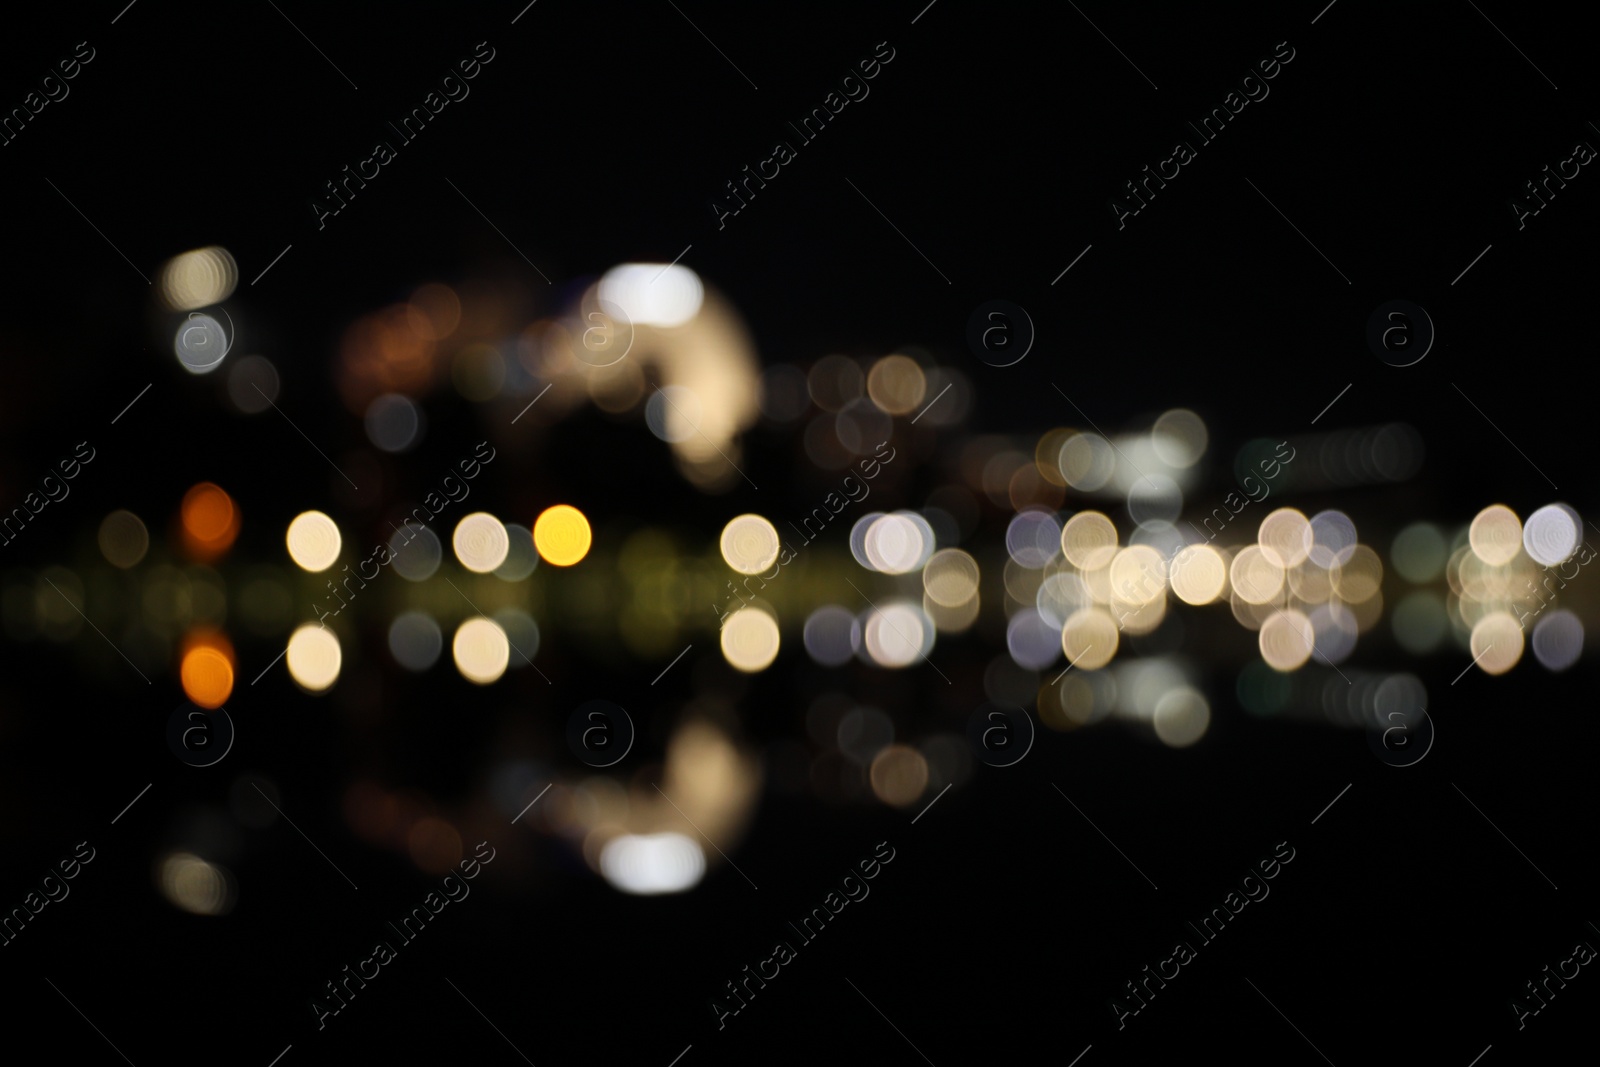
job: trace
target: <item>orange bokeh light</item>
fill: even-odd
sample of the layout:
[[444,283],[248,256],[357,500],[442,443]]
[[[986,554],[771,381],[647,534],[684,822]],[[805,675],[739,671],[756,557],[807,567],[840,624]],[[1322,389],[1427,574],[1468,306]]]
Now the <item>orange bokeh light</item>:
[[241,528],[241,520],[238,510],[228,493],[213,483],[204,482],[194,485],[184,496],[180,511],[184,548],[191,557],[201,561],[209,561],[220,557],[232,546]]
[[180,678],[185,694],[192,703],[207,709],[214,709],[223,705],[231,695],[234,681],[235,657],[231,642],[219,632],[208,630],[193,631],[186,639],[180,665]]

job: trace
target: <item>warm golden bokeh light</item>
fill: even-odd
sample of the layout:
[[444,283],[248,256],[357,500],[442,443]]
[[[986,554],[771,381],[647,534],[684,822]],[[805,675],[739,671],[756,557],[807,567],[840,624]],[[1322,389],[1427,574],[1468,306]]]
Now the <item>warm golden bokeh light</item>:
[[1084,571],[1095,571],[1107,567],[1117,552],[1118,536],[1115,526],[1107,516],[1097,511],[1083,511],[1072,516],[1063,527],[1061,535],[1062,554],[1075,567]]
[[581,511],[569,505],[559,504],[546,509],[538,516],[533,529],[533,539],[540,556],[553,565],[565,567],[575,565],[587,555],[592,541],[590,525]]
[[1496,611],[1483,616],[1471,630],[1470,647],[1476,666],[1489,675],[1500,675],[1510,670],[1521,660],[1524,650],[1524,638],[1522,629],[1510,612]]
[[1505,505],[1495,504],[1481,510],[1469,526],[1469,543],[1474,554],[1483,562],[1492,566],[1504,565],[1514,559],[1522,547],[1522,525],[1515,512]]
[[497,681],[505,672],[509,664],[510,645],[505,631],[493,620],[481,616],[465,620],[457,630],[452,645],[452,654],[457,668],[464,677],[475,684],[486,685]]
[[911,358],[897,354],[884,357],[873,365],[868,375],[866,384],[868,395],[879,408],[890,415],[902,415],[912,413],[922,403],[926,390],[926,378],[920,366]]
[[1187,545],[1175,555],[1171,564],[1170,582],[1175,595],[1187,604],[1198,606],[1213,603],[1221,597],[1226,587],[1228,565],[1222,554],[1209,544]]
[[342,658],[340,643],[330,630],[306,623],[293,632],[287,646],[285,661],[292,678],[301,687],[312,692],[319,692],[327,689],[335,683],[340,673]]
[[882,748],[870,763],[869,780],[874,793],[884,803],[897,807],[907,807],[919,799],[927,787],[929,772],[927,761],[921,753],[907,745],[891,744]]
[[1063,653],[1075,667],[1092,670],[1104,667],[1115,655],[1119,642],[1118,624],[1107,611],[1097,608],[1085,608],[1077,611],[1066,620],[1062,635]]
[[1275,610],[1262,624],[1259,636],[1259,646],[1263,658],[1275,671],[1290,672],[1299,669],[1308,661],[1313,651],[1314,629],[1310,619],[1298,610]]
[[770,521],[756,514],[745,514],[728,521],[721,534],[720,549],[722,557],[729,567],[741,574],[756,575],[768,571],[779,555],[779,533]]
[[766,612],[750,606],[735,611],[726,618],[720,634],[721,649],[727,662],[740,671],[751,673],[762,671],[775,660],[780,646],[780,634],[776,620]]
[[220,303],[233,293],[238,278],[237,267],[231,253],[219,246],[211,246],[182,253],[174,257],[164,265],[157,279],[162,299],[171,311],[188,311]]
[[324,571],[336,563],[342,547],[342,537],[335,521],[323,512],[312,510],[297,515],[290,523],[286,535],[286,543],[289,555],[295,564],[305,571],[316,573]]
[[1310,554],[1313,542],[1312,528],[1306,516],[1298,509],[1287,507],[1276,510],[1267,515],[1260,524],[1258,538],[1260,550],[1270,563],[1284,570],[1294,568],[1307,559]]
[[1259,545],[1250,545],[1240,551],[1235,557],[1231,565],[1229,575],[1230,584],[1236,595],[1247,604],[1260,605],[1271,603],[1280,597],[1285,583],[1285,572],[1283,567],[1272,561]]
[[488,512],[476,512],[466,516],[457,524],[452,539],[452,547],[459,562],[469,571],[481,574],[492,572],[506,560],[510,550],[510,539],[505,525]]
[[978,564],[969,553],[957,548],[939,550],[931,556],[923,570],[923,585],[928,598],[941,607],[953,609],[962,607],[977,597],[980,574]]

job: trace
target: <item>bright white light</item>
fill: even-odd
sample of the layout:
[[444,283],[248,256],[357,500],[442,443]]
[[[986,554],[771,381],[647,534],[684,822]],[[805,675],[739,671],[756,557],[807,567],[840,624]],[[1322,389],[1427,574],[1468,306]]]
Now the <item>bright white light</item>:
[[873,568],[884,573],[897,574],[909,573],[926,559],[926,540],[922,529],[904,514],[894,513],[877,518],[867,530],[864,541],[864,551]]
[[705,869],[705,857],[698,844],[691,838],[674,831],[652,834],[624,834],[610,841],[601,849],[600,862],[601,873],[614,888],[633,895],[655,895],[680,892],[690,889],[701,880]]
[[700,309],[704,294],[703,285],[694,271],[684,266],[657,264],[623,264],[613,268],[602,277],[599,284],[599,299],[619,306],[634,324],[667,327],[680,326],[693,319]]

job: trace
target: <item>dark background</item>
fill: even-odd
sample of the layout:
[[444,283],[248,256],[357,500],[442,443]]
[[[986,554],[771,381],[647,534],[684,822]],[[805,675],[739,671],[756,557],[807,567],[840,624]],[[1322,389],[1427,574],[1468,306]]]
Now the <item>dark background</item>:
[[[500,273],[549,291],[550,307],[615,262],[684,260],[743,313],[765,363],[919,345],[972,380],[971,432],[1031,435],[1075,420],[1053,382],[1105,428],[1179,404],[1207,417],[1218,457],[1250,438],[1298,434],[1350,382],[1317,431],[1405,419],[1422,433],[1428,458],[1410,483],[1289,499],[1304,510],[1341,506],[1375,545],[1415,518],[1455,527],[1497,500],[1523,513],[1557,498],[1593,515],[1588,258],[1598,204],[1588,168],[1519,233],[1508,200],[1594,132],[1587,43],[1570,9],[1335,3],[1233,6],[972,4],[838,5],[536,4],[512,27],[520,5],[182,5],[147,1],[36,11],[5,36],[0,106],[11,107],[82,39],[98,52],[70,87],[0,153],[7,198],[7,311],[0,319],[0,485],[11,502],[85,437],[103,457],[7,551],[9,568],[70,560],[110,508],[174,500],[196,480],[227,480],[247,517],[236,553],[273,551],[294,512],[334,499],[336,475],[278,424],[233,416],[171,357],[144,276],[181,249],[222,243],[238,258],[241,344],[272,353],[297,422],[334,455],[363,441],[330,385],[334,344],[349,321],[430,281]],[[523,675],[480,691],[443,669],[422,680],[368,679],[400,728],[365,732],[277,672],[231,703],[241,734],[227,763],[197,771],[172,758],[161,729],[181,695],[175,678],[83,673],[69,648],[7,643],[0,692],[0,903],[9,908],[83,838],[101,856],[0,957],[16,1028],[83,1062],[116,1062],[85,1016],[132,1062],[299,1062],[518,1059],[447,977],[534,1063],[680,1062],[920,1062],[1020,1061],[1147,1062],[1181,1051],[1296,1063],[1333,1062],[1471,1062],[1549,1062],[1594,1013],[1588,969],[1519,1033],[1508,1000],[1593,929],[1593,661],[1551,676],[1529,660],[1502,678],[1469,671],[1455,651],[1410,664],[1392,642],[1364,641],[1351,666],[1413,670],[1427,684],[1439,737],[1425,763],[1386,768],[1358,732],[1244,714],[1219,664],[1210,734],[1195,748],[1173,752],[1114,729],[1046,732],[1016,768],[980,768],[913,827],[910,812],[769,793],[732,857],[760,889],[720,862],[691,894],[639,900],[615,893],[557,843],[507,826],[476,892],[319,1033],[305,1003],[436,881],[351,835],[338,802],[356,769],[449,798],[477,781],[496,734],[482,723],[511,707],[555,725],[583,698],[645,689],[657,666],[634,663],[603,679],[604,654],[550,634],[557,686]],[[579,414],[548,440],[508,449],[477,488],[486,509],[586,489],[596,526],[649,514],[709,543],[731,514],[802,509],[831,475],[797,469],[793,441],[751,440],[748,485],[708,501],[656,457],[637,467],[609,457],[658,445],[643,431]],[[221,803],[246,769],[273,776],[297,825],[363,887],[354,892],[283,825],[249,833],[238,908],[221,920],[177,913],[154,889],[148,868],[189,806]],[[827,679],[792,647],[739,701],[741,729],[760,744],[802,737],[809,698],[833,686],[871,685],[892,714],[961,729],[986,656],[971,637],[938,659],[954,693],[930,670]],[[706,1002],[883,839],[899,853],[862,901],[719,1034]],[[1119,1034],[1107,1002],[1281,840],[1297,850],[1272,889]],[[897,51],[870,89],[719,232],[708,200],[883,40]],[[455,103],[320,232],[308,202],[483,39],[497,55]],[[1107,201],[1284,39],[1296,59],[1121,232]],[[996,296],[1027,307],[1039,338],[1023,364],[991,369],[964,350],[967,315]],[[1440,338],[1422,364],[1393,369],[1364,345],[1367,313],[1395,297],[1426,306]],[[464,405],[442,410],[396,490],[416,492],[485,434]],[[699,675],[690,669],[641,709],[644,759]],[[446,181],[447,175],[556,283],[547,287]],[[240,639],[242,679],[272,659],[274,644]],[[1160,889],[1154,889],[1051,786],[1059,785]],[[848,177],[933,263],[931,268],[846,181]],[[1339,268],[1334,270],[1245,180],[1250,180]],[[360,88],[356,91],[282,16],[286,13]],[[683,18],[685,13],[760,87],[757,91]],[[152,389],[116,427],[107,422],[148,382]],[[108,820],[150,781],[155,785],[114,828]]]

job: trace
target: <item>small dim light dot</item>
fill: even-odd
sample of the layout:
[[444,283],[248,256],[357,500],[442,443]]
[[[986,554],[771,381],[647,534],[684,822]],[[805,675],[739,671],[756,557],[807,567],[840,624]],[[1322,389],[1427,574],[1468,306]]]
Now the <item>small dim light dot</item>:
[[592,542],[591,528],[583,513],[571,505],[561,504],[548,508],[538,516],[533,528],[533,539],[540,556],[553,565],[565,567],[575,565],[587,555]]

